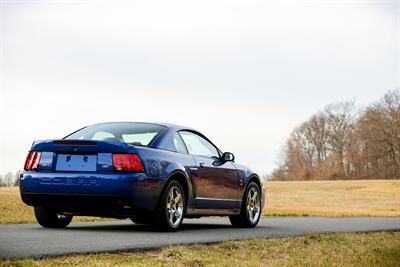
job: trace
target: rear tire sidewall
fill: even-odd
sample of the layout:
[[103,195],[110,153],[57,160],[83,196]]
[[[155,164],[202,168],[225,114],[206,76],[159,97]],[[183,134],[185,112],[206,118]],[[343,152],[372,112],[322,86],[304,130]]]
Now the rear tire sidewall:
[[42,226],[46,228],[64,228],[68,226],[72,220],[73,216],[71,215],[63,215],[61,216],[63,217],[57,216],[61,214],[59,213],[53,208],[41,206],[35,206],[34,208],[34,212],[37,222]]
[[[163,192],[162,196],[157,209],[156,214],[156,221],[157,219],[156,225],[160,230],[169,231],[176,231],[181,227],[186,210],[186,197],[183,189],[181,185],[178,181],[174,180],[170,181]],[[170,190],[174,186],[178,188],[182,196],[183,200],[183,211],[182,218],[179,224],[175,225],[172,225],[169,220],[168,215],[167,206],[167,202],[168,194]]]

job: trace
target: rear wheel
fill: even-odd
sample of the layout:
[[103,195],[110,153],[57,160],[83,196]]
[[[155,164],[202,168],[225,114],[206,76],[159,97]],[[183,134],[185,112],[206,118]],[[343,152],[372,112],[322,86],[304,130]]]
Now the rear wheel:
[[155,224],[159,229],[167,231],[176,231],[181,225],[183,220],[185,209],[185,197],[184,192],[181,185],[178,181],[173,180],[168,184],[161,197],[161,199],[156,211],[156,220]]
[[250,182],[246,189],[245,193],[243,197],[242,205],[240,214],[233,216],[229,216],[230,221],[233,226],[242,227],[254,227],[258,224],[261,214],[261,198],[260,189],[258,185],[254,182]]
[[66,215],[59,213],[52,208],[40,206],[35,206],[34,209],[35,216],[38,223],[42,226],[46,228],[64,228],[68,226],[71,221],[73,217],[72,215]]

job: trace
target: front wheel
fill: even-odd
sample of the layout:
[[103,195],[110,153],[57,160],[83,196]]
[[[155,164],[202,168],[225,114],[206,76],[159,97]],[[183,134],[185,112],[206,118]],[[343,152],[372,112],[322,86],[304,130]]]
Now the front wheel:
[[185,209],[185,195],[181,185],[178,181],[172,180],[166,187],[161,197],[160,202],[157,208],[156,213],[156,220],[155,224],[159,229],[167,231],[175,231],[180,228],[183,220]]
[[261,213],[261,198],[260,189],[258,185],[254,182],[250,182],[246,189],[245,193],[243,197],[241,211],[239,215],[229,216],[230,221],[233,226],[242,227],[255,227],[258,223],[260,219]]
[[42,226],[46,228],[64,228],[68,226],[71,221],[73,217],[73,216],[69,215],[65,215],[57,212],[53,209],[48,207],[39,206],[35,206],[34,208],[34,212],[37,222]]

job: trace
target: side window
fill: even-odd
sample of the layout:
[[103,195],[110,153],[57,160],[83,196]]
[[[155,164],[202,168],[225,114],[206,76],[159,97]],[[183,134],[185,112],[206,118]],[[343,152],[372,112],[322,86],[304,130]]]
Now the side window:
[[182,140],[181,136],[177,133],[175,133],[173,139],[174,144],[177,152],[182,153],[188,154],[186,153],[188,153],[185,146],[184,142]]
[[218,151],[212,144],[202,137],[198,135],[191,132],[182,131],[180,132],[179,132],[186,146],[189,153],[190,154],[208,157],[219,157],[219,155]]
[[129,143],[130,144],[144,146],[145,144],[149,144],[153,138],[158,134],[156,133],[135,133],[131,134],[122,134],[122,138],[125,143]]

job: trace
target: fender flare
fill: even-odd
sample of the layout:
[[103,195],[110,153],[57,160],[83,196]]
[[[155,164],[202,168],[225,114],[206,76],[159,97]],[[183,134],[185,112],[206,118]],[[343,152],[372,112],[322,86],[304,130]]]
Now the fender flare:
[[[193,203],[193,186],[191,181],[186,172],[183,171],[179,169],[176,169],[168,174],[168,175],[162,189],[162,193],[159,198],[159,201],[167,185],[171,180],[175,179],[174,176],[184,177],[185,184],[182,185],[187,193],[186,200],[186,209],[189,205],[190,207]],[[178,180],[178,181],[182,183],[182,180]]]
[[245,190],[250,182],[255,180],[258,185],[260,188],[261,194],[263,194],[263,182],[262,184],[261,180],[257,174],[251,174],[246,180],[246,182],[243,188]]
[[261,201],[261,209],[263,209],[265,205],[265,197],[266,193],[262,182],[260,178],[257,174],[253,173],[248,177],[244,186],[243,185],[242,196],[240,202],[241,207],[243,203],[244,194],[250,182],[251,182],[255,181],[258,185],[260,187]]

